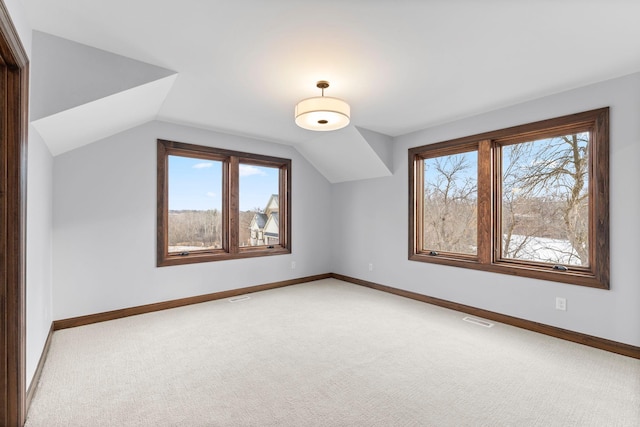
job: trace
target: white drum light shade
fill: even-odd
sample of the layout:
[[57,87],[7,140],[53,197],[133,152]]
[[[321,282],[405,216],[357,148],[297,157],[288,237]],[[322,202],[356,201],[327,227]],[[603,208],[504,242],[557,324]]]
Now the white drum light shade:
[[[346,102],[339,98],[327,97],[323,96],[304,99],[297,104],[295,108],[295,121],[297,125],[305,129],[316,131],[330,131],[340,129],[346,126],[350,123],[350,107]],[[318,83],[318,87],[322,89],[324,95],[324,88],[329,87],[327,82],[322,81]]]

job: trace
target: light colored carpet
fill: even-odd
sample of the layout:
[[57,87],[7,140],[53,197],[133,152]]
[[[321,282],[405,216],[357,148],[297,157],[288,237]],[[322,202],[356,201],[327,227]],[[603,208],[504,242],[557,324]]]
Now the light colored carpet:
[[55,332],[42,376],[28,415],[27,426],[387,426],[640,426],[640,361],[500,324],[487,328],[462,321],[464,314],[331,279],[251,294],[250,299],[239,302],[221,300]]

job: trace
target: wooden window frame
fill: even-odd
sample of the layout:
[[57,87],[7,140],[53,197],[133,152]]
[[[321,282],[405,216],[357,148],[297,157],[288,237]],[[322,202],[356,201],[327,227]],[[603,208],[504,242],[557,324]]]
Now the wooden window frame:
[[[158,139],[157,144],[157,267],[245,258],[287,254],[291,253],[291,159],[274,157]],[[168,253],[168,159],[170,155],[189,157],[222,162],[222,235],[222,248],[197,251],[191,251],[187,253]],[[239,246],[239,164],[279,168],[279,244],[267,246],[243,247]]]
[[[610,289],[609,196],[609,107],[598,109],[484,133],[409,149],[409,260],[474,269],[604,289]],[[578,130],[590,131],[589,152],[589,266],[572,268],[566,271],[555,270],[551,264],[502,258],[500,252],[501,244],[501,146],[536,140]],[[423,249],[422,241],[423,169],[423,159],[467,151],[472,146],[478,146],[478,248],[477,257],[452,253],[431,253]]]
[[[476,141],[452,145],[445,143],[426,151],[421,152],[416,155],[416,162],[422,162],[428,159],[467,153],[476,152],[480,155],[479,150],[480,144]],[[462,262],[476,262],[479,257],[479,252],[475,255],[443,251],[439,249],[437,252],[438,259],[456,259]],[[416,194],[424,195],[424,167],[415,168]],[[415,230],[416,248],[424,248],[424,234],[423,221],[416,221],[415,226]],[[424,200],[415,203],[415,218],[424,218]],[[417,249],[419,253],[429,257],[434,256],[428,251],[421,249]],[[480,200],[479,193],[482,189],[478,188],[478,201]],[[477,241],[478,252],[481,246]]]

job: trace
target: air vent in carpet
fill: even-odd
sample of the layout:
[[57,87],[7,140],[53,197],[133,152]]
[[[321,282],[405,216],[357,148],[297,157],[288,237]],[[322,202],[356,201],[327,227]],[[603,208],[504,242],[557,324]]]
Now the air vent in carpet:
[[494,324],[487,321],[470,317],[467,317],[463,318],[464,321],[478,325],[485,327],[490,328],[494,326]]
[[248,296],[244,295],[246,296],[241,296],[228,299],[228,301],[233,303],[236,302],[244,301],[250,299],[250,296]]

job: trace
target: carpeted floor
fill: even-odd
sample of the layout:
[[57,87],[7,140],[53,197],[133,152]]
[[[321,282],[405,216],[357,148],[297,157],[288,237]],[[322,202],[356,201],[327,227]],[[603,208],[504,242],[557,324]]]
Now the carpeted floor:
[[85,426],[547,426],[640,426],[640,361],[501,324],[488,328],[462,321],[464,314],[331,279],[251,294],[243,301],[222,300],[54,332],[47,361],[28,415],[26,427]]

